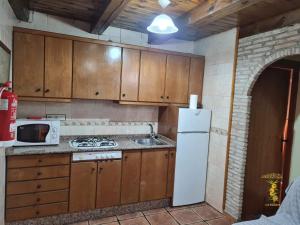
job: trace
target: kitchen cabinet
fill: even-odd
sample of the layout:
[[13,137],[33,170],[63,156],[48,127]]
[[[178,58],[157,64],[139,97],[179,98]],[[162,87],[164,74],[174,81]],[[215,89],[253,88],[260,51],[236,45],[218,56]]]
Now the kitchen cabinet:
[[25,33],[14,32],[14,36],[13,61],[13,87],[14,91],[18,96],[39,97],[43,97],[44,81],[44,36],[40,35]]
[[115,100],[119,100],[120,90],[121,68],[121,47],[108,46],[100,44],[83,42],[78,41],[74,41],[74,50],[73,73],[73,98],[88,99],[98,99]]
[[141,158],[141,151],[129,151],[131,152],[126,152],[123,154],[122,171],[121,193],[121,204],[125,204],[134,203],[139,201],[140,180]]
[[122,63],[122,73],[121,90],[121,94],[120,99],[126,101],[138,101],[139,76],[140,64],[140,50],[123,48]]
[[45,37],[45,79],[44,96],[54,98],[71,98],[72,82],[72,40],[63,39],[61,38]]
[[166,72],[165,91],[164,97],[165,102],[172,103],[188,103],[188,96],[189,80],[189,76],[190,58],[185,56],[173,55],[168,55],[167,58]]
[[141,172],[140,195],[140,201],[146,201],[166,198],[167,179],[168,173],[168,162],[169,154],[168,150],[161,149],[153,151],[142,151],[142,161]]
[[204,70],[204,66],[205,62],[204,57],[191,57],[190,68],[189,88],[189,95],[192,94],[198,95],[198,104],[201,104],[202,102],[202,94],[203,84]]
[[96,191],[97,171],[97,162],[92,161],[90,162],[84,162],[72,163],[71,168],[70,194],[69,211],[74,212],[83,211],[93,209],[95,208]]
[[99,208],[115,206],[120,204],[120,200],[121,178],[121,160],[108,160],[106,161],[102,161],[98,162],[98,172],[97,183],[96,204],[96,208]]
[[168,172],[167,189],[167,194],[166,194],[169,198],[173,196],[174,181],[175,169],[176,149],[170,149],[168,157],[169,157],[168,168]]
[[167,55],[162,53],[153,52],[147,51],[142,51],[141,54],[140,83],[139,81],[139,101],[148,102],[164,102],[165,79],[166,71],[166,61]]

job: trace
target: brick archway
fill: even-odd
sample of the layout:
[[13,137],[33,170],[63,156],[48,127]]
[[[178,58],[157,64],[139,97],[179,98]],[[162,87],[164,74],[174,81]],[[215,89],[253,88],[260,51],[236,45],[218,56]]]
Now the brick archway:
[[286,27],[276,30],[260,34],[245,38],[239,40],[238,56],[236,72],[234,102],[232,118],[232,127],[230,139],[227,186],[226,194],[225,211],[234,217],[240,219],[242,211],[244,184],[245,171],[247,152],[247,148],[249,124],[252,88],[260,75],[269,65],[287,56],[300,55],[300,24],[295,25],[290,27]]

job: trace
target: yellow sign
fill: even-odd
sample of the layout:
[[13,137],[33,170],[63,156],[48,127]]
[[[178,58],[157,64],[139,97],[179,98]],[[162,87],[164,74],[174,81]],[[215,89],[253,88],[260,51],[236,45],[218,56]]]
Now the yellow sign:
[[269,201],[264,205],[267,206],[280,206],[280,198],[279,200],[280,192],[280,184],[282,179],[282,175],[277,173],[272,173],[264,175],[260,178],[265,179],[268,184],[268,199]]

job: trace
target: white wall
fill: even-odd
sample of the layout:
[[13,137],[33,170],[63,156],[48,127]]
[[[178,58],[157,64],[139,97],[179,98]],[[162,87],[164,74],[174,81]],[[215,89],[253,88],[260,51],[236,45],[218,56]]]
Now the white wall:
[[208,37],[195,42],[195,53],[205,56],[205,67],[203,93],[203,107],[212,110],[212,119],[209,148],[208,171],[206,193],[206,201],[217,209],[223,211],[224,184],[226,159],[228,130],[231,99],[232,83],[232,79],[234,72],[234,59],[237,30],[232,28],[232,30]]
[[74,20],[66,19],[59,17],[45,14],[37,12],[31,12],[29,22],[23,22],[21,21],[16,23],[15,26],[46,31],[59,33],[77,36],[96,39],[109,41],[108,40],[119,43],[129,44],[147,47],[156,48],[187,53],[193,53],[194,49],[194,42],[191,41],[177,40],[176,39],[170,40],[165,44],[159,45],[148,45],[148,35],[144,33],[136,32],[118,28],[112,27],[108,27],[102,35],[92,34],[85,31],[90,29],[90,25],[86,23]]
[[292,182],[294,178],[300,176],[300,78],[299,81],[298,86],[298,90],[297,99],[296,108],[294,128],[294,133],[292,149],[291,169],[290,172],[290,182]]

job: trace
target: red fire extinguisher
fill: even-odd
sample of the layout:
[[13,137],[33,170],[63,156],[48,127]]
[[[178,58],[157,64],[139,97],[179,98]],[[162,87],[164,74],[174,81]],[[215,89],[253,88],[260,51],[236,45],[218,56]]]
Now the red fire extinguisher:
[[9,90],[11,87],[11,82],[7,82],[1,87],[0,88],[0,146],[1,146],[5,147],[12,146],[15,140],[16,132],[16,122],[17,100],[17,96]]

